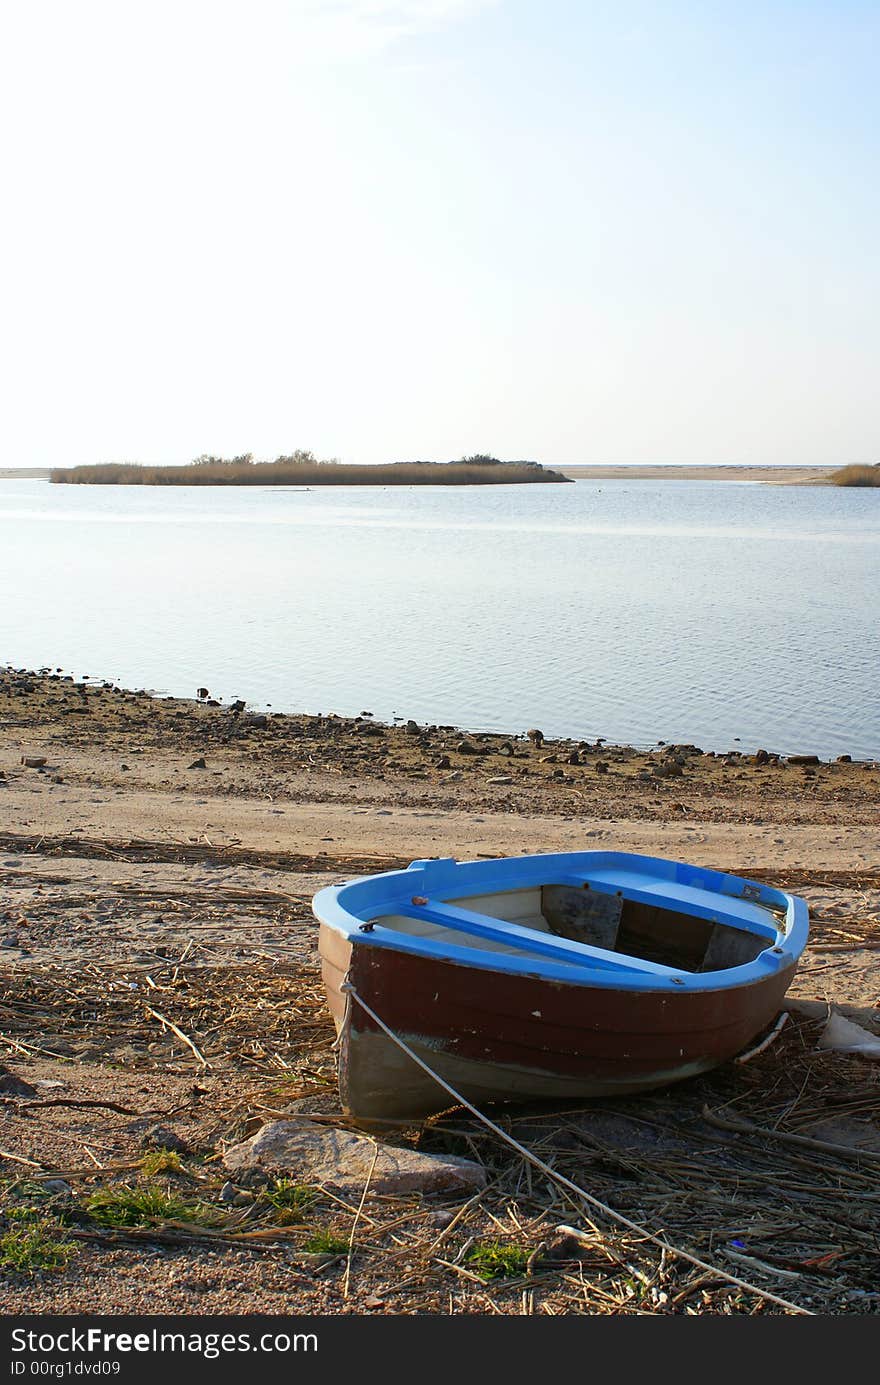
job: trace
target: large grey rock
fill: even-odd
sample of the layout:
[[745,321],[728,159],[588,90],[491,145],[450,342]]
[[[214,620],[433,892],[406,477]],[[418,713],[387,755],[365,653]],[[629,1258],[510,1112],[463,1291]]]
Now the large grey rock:
[[304,1184],[323,1185],[343,1195],[361,1195],[369,1177],[369,1190],[378,1193],[438,1193],[471,1194],[486,1185],[486,1172],[481,1165],[458,1156],[436,1156],[379,1143],[368,1137],[301,1118],[268,1123],[253,1137],[230,1148],[223,1157],[226,1170],[235,1175],[257,1171],[270,1175],[292,1177]]

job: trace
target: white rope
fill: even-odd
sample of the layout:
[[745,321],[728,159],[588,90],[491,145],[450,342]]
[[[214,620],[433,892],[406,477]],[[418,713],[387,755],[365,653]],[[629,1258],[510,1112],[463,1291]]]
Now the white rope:
[[440,1076],[410,1048],[406,1042],[391,1030],[359,994],[347,979],[340,988],[350,994],[389,1038],[460,1104],[468,1110],[499,1138],[548,1176],[577,1195],[581,1199],[628,1229],[637,1233],[669,1253],[746,1291],[784,1308],[795,1314],[814,1316],[812,1311],[761,1288],[699,1258],[690,1252],[672,1245],[668,1240],[602,1202],[546,1163],[497,1125]]

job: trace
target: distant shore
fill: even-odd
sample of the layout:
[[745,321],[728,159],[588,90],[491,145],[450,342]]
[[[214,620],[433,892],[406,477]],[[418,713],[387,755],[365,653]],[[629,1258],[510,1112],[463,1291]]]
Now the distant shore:
[[[834,467],[711,465],[655,465],[623,464],[619,465],[586,464],[555,467],[555,471],[568,480],[654,480],[751,482],[769,484],[819,485],[828,483]],[[50,479],[50,469],[34,468],[0,468],[0,479]],[[314,483],[314,478],[309,478],[310,485]]]
[[572,479],[610,480],[627,479],[746,482],[808,485],[827,484],[835,467],[818,467],[743,465],[623,465],[576,465],[558,467],[562,474]]

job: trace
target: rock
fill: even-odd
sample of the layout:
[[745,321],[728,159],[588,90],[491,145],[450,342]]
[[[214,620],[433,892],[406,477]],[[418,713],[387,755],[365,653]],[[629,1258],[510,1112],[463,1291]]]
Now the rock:
[[467,1196],[486,1186],[486,1172],[480,1164],[457,1156],[435,1156],[384,1144],[352,1132],[300,1118],[268,1123],[255,1136],[227,1150],[223,1161],[227,1170],[234,1175],[256,1171],[266,1174],[295,1177],[300,1183],[325,1185],[343,1196],[360,1197],[369,1177],[369,1189],[375,1193],[447,1193]]
[[682,776],[684,772],[681,764],[674,760],[665,760],[653,767],[653,774],[657,777],[678,777]]
[[0,1066],[0,1095],[28,1098],[36,1097],[38,1093],[36,1088],[7,1068]]
[[228,711],[234,715],[238,715],[245,710],[246,704],[244,700],[235,700],[230,705]]
[[820,758],[816,755],[790,755],[786,758],[789,765],[817,765],[821,763]]
[[201,687],[197,690],[196,695],[199,700],[204,700],[209,698],[210,694],[208,688]]
[[[608,762],[602,760],[598,760],[594,767],[596,774],[608,774],[610,768]],[[655,773],[662,767],[658,766]]]
[[849,754],[844,754],[837,757],[836,762],[840,764],[847,764],[852,763],[852,756]]
[[196,769],[203,769],[207,768],[204,757],[199,757],[187,767],[191,770]]
[[542,746],[545,738],[543,732],[536,728],[530,728],[526,733],[528,740],[538,748]]
[[459,754],[474,755],[480,754],[480,750],[471,742],[467,740],[463,740],[456,745],[456,750]]
[[498,749],[498,753],[509,757],[513,757],[515,753],[512,743],[508,740],[504,740]]
[[73,1190],[71,1185],[64,1180],[59,1178],[50,1178],[42,1180],[41,1185],[46,1191],[55,1196],[73,1197]]
[[755,754],[754,758],[754,762],[756,765],[767,764],[770,758],[769,753],[764,749],[758,749]]
[[163,1149],[173,1151],[180,1154],[185,1154],[189,1152],[189,1148],[185,1141],[171,1128],[160,1124],[154,1124],[145,1131],[140,1142],[141,1149]]
[[405,733],[408,735],[421,735],[421,729],[418,724],[413,720],[411,719],[406,722],[405,729]]
[[268,716],[264,714],[255,714],[248,717],[246,725],[255,729],[265,729],[268,725]]
[[441,755],[436,762],[435,767],[440,770],[448,770],[451,766],[451,761],[447,755]]
[[253,1195],[236,1187],[230,1180],[223,1184],[219,1194],[219,1200],[227,1205],[238,1206],[246,1205],[253,1202]]
[[499,776],[490,777],[487,781],[488,784],[493,785],[503,785],[512,783],[512,777],[508,775],[497,775]]
[[579,753],[577,749],[574,749],[569,755],[566,762],[571,765],[579,765],[581,762]]
[[47,762],[46,757],[34,756],[21,756],[20,762],[23,766],[31,768],[41,768],[45,766]]

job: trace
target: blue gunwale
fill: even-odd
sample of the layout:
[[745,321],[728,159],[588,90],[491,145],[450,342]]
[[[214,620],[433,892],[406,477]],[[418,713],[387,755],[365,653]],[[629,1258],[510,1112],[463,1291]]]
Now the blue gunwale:
[[[661,858],[603,851],[575,853],[549,853],[464,863],[445,858],[414,861],[407,869],[363,878],[321,890],[312,901],[316,917],[360,946],[407,952],[494,972],[516,973],[578,985],[644,990],[701,991],[734,988],[763,978],[795,964],[807,942],[807,905],[798,897],[736,876]],[[532,888],[549,883],[582,886],[671,909],[752,932],[767,940],[765,949],[750,962],[718,972],[691,973],[558,937],[457,906],[452,900]],[[462,934],[463,943],[404,933],[381,924],[382,917],[395,915],[425,921]],[[521,948],[522,956],[467,946],[468,935]],[[770,908],[784,914],[777,928],[768,918]]]

